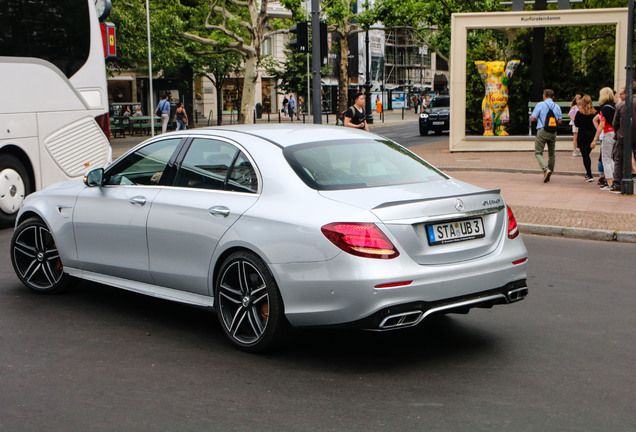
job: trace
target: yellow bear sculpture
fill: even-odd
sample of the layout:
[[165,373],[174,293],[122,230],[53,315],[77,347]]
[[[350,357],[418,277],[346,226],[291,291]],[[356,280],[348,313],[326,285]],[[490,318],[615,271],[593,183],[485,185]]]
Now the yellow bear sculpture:
[[481,78],[485,86],[485,96],[482,103],[482,110],[484,129],[484,136],[507,136],[506,128],[509,121],[508,98],[508,83],[520,62],[519,60],[511,60],[507,64],[503,61],[474,61],[477,67]]

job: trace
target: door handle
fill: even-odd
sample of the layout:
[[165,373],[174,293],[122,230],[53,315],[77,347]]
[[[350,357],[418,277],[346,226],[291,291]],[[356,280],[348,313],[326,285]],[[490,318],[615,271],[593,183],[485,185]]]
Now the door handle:
[[219,216],[226,217],[230,215],[230,209],[224,206],[214,206],[208,209],[210,214],[214,216]]
[[129,199],[130,203],[137,206],[141,206],[145,205],[147,201],[145,197],[141,196],[136,196]]

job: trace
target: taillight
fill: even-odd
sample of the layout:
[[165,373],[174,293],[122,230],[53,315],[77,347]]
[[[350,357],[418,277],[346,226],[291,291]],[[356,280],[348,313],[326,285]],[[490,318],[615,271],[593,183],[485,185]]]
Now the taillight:
[[102,130],[105,136],[110,140],[111,138],[110,128],[109,115],[110,114],[106,113],[95,117],[95,120],[98,124]]
[[375,224],[369,223],[332,223],[322,227],[321,230],[326,237],[341,250],[356,256],[381,259],[390,259],[395,258],[400,255],[391,242],[386,236]]
[[507,205],[508,217],[508,238],[511,239],[515,239],[519,234],[519,229],[516,220],[512,211],[510,207],[508,206]]

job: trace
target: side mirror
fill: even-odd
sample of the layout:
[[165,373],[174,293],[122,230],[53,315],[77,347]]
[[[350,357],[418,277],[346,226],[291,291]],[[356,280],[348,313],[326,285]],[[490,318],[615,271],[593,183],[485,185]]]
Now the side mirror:
[[90,171],[85,175],[83,179],[85,184],[89,187],[99,187],[103,186],[104,180],[104,168],[98,168]]

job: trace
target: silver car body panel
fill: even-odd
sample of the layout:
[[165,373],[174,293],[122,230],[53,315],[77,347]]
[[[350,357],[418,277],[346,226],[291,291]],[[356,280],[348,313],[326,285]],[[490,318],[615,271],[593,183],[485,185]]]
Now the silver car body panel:
[[[203,306],[213,307],[214,272],[228,252],[240,248],[252,250],[266,262],[280,290],[289,322],[298,326],[342,324],[363,319],[385,308],[412,302],[438,302],[446,299],[463,298],[526,279],[527,252],[520,237],[510,240],[507,234],[507,212],[499,191],[487,191],[444,176],[429,182],[334,191],[319,191],[309,188],[296,174],[283,155],[283,148],[299,143],[355,138],[380,139],[375,135],[349,128],[287,125],[270,127],[257,125],[192,130],[171,136],[210,137],[237,143],[255,164],[259,175],[259,192],[254,194],[162,186],[110,186],[89,188],[79,181],[55,185],[27,197],[17,221],[34,212],[47,223],[56,240],[66,271],[75,276],[162,298]],[[395,259],[373,259],[354,256],[340,250],[321,233],[321,227],[332,222],[376,223],[401,254]],[[426,224],[470,218],[477,215],[483,218],[486,237],[461,242],[430,246],[422,232]],[[381,289],[377,285],[404,282],[402,286]]]

